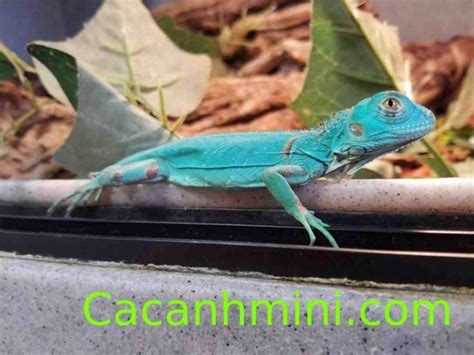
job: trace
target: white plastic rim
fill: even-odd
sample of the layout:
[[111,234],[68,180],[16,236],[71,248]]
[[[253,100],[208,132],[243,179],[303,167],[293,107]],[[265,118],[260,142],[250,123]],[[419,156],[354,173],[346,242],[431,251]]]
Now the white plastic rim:
[[[474,178],[436,178],[428,179],[347,180],[339,183],[321,180],[296,188],[296,192],[305,206],[313,210],[381,212],[407,212],[474,213]],[[281,208],[266,189],[239,190],[224,190],[187,188],[165,183],[158,183],[153,185],[139,185],[108,189],[104,191],[99,204],[108,205],[147,207],[209,208]],[[0,182],[0,204],[14,206],[47,206],[87,182],[87,180],[32,180],[28,181],[4,180]]]

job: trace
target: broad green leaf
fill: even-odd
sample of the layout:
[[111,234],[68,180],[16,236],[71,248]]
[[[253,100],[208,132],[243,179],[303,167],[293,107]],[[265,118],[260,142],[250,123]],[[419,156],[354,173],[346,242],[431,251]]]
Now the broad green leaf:
[[[73,56],[82,67],[110,83],[118,90],[127,95],[131,90],[139,100],[146,103],[159,112],[158,87],[163,87],[167,111],[172,116],[180,116],[194,110],[199,104],[207,87],[211,68],[209,56],[188,53],[177,47],[158,26],[141,0],[106,0],[95,15],[75,37],[62,42],[34,42],[37,44],[63,51]],[[55,97],[62,101],[66,95],[58,93],[58,86],[51,85],[44,67],[39,67],[38,72],[48,91]]]
[[78,91],[77,66],[74,57],[64,52],[51,48],[40,45],[30,44],[28,48],[29,53],[33,56],[33,60],[36,67],[41,68],[43,83],[45,87],[50,88],[54,87],[53,92],[64,94],[59,101],[69,103],[77,110],[77,89]]
[[292,106],[293,110],[297,113],[306,125],[312,127],[335,111],[350,107],[359,101],[380,91],[397,89],[401,90],[407,87],[400,43],[396,28],[381,23],[370,14],[361,11],[355,8],[350,0],[313,0],[312,27],[312,48],[306,80],[302,91]]
[[156,120],[128,102],[118,94],[115,89],[78,64],[78,95],[77,118],[73,131],[66,142],[55,155],[56,162],[80,176],[85,176],[90,172],[100,170],[134,153],[163,144],[173,139],[169,132],[163,129]]
[[2,52],[0,52],[0,81],[9,79],[15,75],[15,70],[14,66],[13,66]]
[[174,43],[187,52],[198,54],[207,54],[212,57],[219,57],[222,53],[217,38],[194,33],[182,28],[178,27],[170,16],[164,16],[156,20],[159,26]]
[[[355,8],[353,0],[312,0],[313,8],[311,24],[312,28],[312,50],[307,74],[303,89],[291,106],[307,126],[312,127],[334,112],[354,105],[361,100],[378,92],[388,90],[399,90],[411,96],[411,87],[407,67],[404,62],[397,28],[380,22],[373,15]],[[433,156],[437,163],[430,165],[438,175],[447,176],[455,176],[455,172],[445,163],[437,152],[425,139],[421,141],[437,154]]]

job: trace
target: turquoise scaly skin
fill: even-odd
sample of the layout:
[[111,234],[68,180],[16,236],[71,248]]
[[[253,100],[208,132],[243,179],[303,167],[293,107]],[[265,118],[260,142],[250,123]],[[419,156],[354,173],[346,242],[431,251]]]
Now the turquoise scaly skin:
[[165,181],[184,186],[224,189],[240,189],[266,187],[288,212],[306,228],[310,239],[310,245],[314,245],[315,237],[313,228],[319,231],[328,239],[332,246],[337,247],[337,243],[327,229],[328,225],[314,216],[313,212],[304,207],[292,189],[291,185],[301,185],[320,177],[329,176],[340,178],[346,174],[352,175],[366,163],[388,152],[395,150],[421,138],[435,128],[435,118],[431,112],[398,92],[382,92],[360,102],[352,108],[335,113],[316,128],[307,130],[276,132],[256,132],[202,136],[181,140],[134,154],[99,172],[90,174],[91,181],[57,202],[47,211],[50,215],[65,201],[73,199],[65,213],[69,217],[73,209],[83,201],[98,200],[103,188]]

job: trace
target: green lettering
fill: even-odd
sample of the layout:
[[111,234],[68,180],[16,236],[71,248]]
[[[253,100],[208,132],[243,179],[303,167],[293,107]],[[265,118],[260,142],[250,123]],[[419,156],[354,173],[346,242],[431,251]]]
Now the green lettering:
[[285,301],[280,299],[275,301],[271,302],[267,300],[251,301],[251,324],[254,326],[258,324],[257,320],[258,310],[259,306],[265,306],[266,310],[266,322],[267,326],[271,326],[273,323],[273,308],[277,305],[281,307],[282,313],[282,325],[289,325],[288,316],[288,310]]
[[[406,305],[405,302],[398,300],[391,300],[386,303],[384,314],[386,322],[390,325],[394,327],[397,327],[402,325],[406,322],[408,315],[408,310]],[[391,310],[393,306],[399,306],[401,310],[401,316],[399,320],[398,321],[393,319],[391,315]]]
[[245,308],[244,304],[240,301],[239,300],[235,300],[229,301],[229,292],[227,291],[223,291],[223,325],[228,327],[229,323],[229,310],[231,306],[237,306],[239,310],[239,325],[242,326],[245,324]]
[[98,291],[100,292],[95,292],[88,295],[85,300],[83,306],[83,313],[85,318],[88,323],[94,326],[99,327],[103,327],[108,325],[111,323],[111,319],[100,320],[96,320],[91,316],[90,311],[90,305],[92,301],[96,298],[100,297],[108,299],[111,299],[111,295],[108,293]]
[[217,314],[216,305],[214,301],[210,300],[196,300],[195,303],[195,325],[197,326],[201,325],[201,308],[204,306],[209,306],[209,307],[211,314],[211,325],[216,326],[217,324]]
[[152,305],[161,306],[162,304],[163,303],[159,300],[149,300],[143,305],[142,312],[142,318],[145,324],[149,326],[155,327],[163,325],[161,324],[163,323],[159,320],[154,321],[150,319],[148,314],[148,310]]
[[307,302],[307,325],[310,326],[313,324],[313,307],[317,305],[322,307],[323,311],[322,321],[324,326],[328,326],[329,324],[329,306],[327,302],[323,300],[319,299],[318,300],[314,300],[310,301]]
[[[300,309],[301,303],[299,300],[295,300],[294,303],[294,324],[295,326],[299,326],[300,324],[300,316],[301,312]],[[300,298],[300,292],[298,291],[294,291],[294,297]]]
[[413,325],[418,327],[419,323],[419,311],[420,307],[424,306],[428,309],[429,319],[429,326],[433,326],[435,321],[435,309],[437,305],[442,306],[444,311],[444,322],[445,326],[450,326],[450,307],[448,302],[444,300],[438,300],[434,302],[427,300],[418,300],[413,302]]
[[[115,314],[115,321],[117,325],[121,326],[125,326],[136,325],[136,307],[134,302],[133,301],[124,299],[125,300],[118,300],[116,303],[117,306],[127,306],[127,308],[122,309],[118,310]],[[124,319],[122,319],[122,315],[124,315],[127,317]]]
[[373,327],[378,326],[381,324],[380,320],[378,320],[372,321],[368,319],[366,313],[369,306],[370,305],[380,305],[380,301],[375,299],[369,299],[365,301],[364,301],[360,309],[360,318],[365,325]]
[[340,298],[340,291],[336,291],[335,294],[336,299],[334,303],[335,304],[334,323],[337,326],[341,325],[341,302],[339,298]]
[[[180,300],[172,300],[168,302],[169,307],[170,306],[174,306],[175,305],[181,307],[174,309],[170,310],[167,314],[167,321],[169,325],[174,326],[185,326],[189,325],[188,316],[188,309],[187,305],[184,301]],[[176,315],[181,315],[180,320],[176,320],[172,318]]]

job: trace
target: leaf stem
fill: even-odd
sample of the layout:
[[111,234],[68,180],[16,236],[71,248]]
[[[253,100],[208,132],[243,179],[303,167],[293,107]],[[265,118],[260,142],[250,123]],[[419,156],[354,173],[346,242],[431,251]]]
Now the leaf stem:
[[182,114],[177,120],[171,129],[170,132],[173,134],[181,127],[185,120],[186,120],[187,116],[186,114]]
[[[107,81],[122,84],[124,88],[125,95],[130,102],[135,106],[139,106],[139,102],[143,104],[147,111],[157,118],[160,122],[163,128],[167,130],[174,135],[174,131],[180,127],[186,117],[182,118],[180,117],[174,126],[170,128],[165,104],[163,88],[173,84],[179,79],[175,79],[163,85],[161,84],[157,87],[147,87],[138,83],[135,76],[131,59],[133,55],[138,54],[143,48],[131,52],[124,33],[122,44],[122,49],[120,49],[108,44],[101,43],[102,47],[112,52],[125,58],[128,72],[128,80],[121,80],[108,78]],[[157,89],[158,92],[159,108],[158,112],[148,101],[142,93],[142,88],[145,90],[150,89],[152,90]]]
[[160,84],[158,87],[159,104],[160,108],[160,119],[162,123],[163,127],[164,127],[167,129],[169,129],[168,125],[168,117],[166,112],[165,103],[164,97],[163,88]]
[[14,134],[16,134],[26,121],[33,116],[38,113],[38,108],[35,107],[30,110],[24,114],[22,115],[13,122],[10,128],[11,132]]
[[27,77],[25,73],[28,72],[36,73],[35,69],[30,66],[19,58],[15,53],[10,50],[0,41],[0,52],[4,54],[4,55],[14,68],[22,86],[28,91],[30,97],[29,98],[33,108],[29,111],[21,116],[13,122],[11,127],[2,133],[4,137],[7,132],[12,131],[15,135],[23,124],[25,122],[32,116],[37,113],[41,111],[41,106],[35,93],[31,81]]

